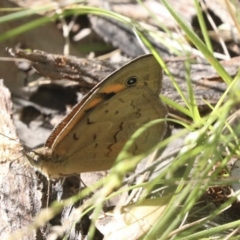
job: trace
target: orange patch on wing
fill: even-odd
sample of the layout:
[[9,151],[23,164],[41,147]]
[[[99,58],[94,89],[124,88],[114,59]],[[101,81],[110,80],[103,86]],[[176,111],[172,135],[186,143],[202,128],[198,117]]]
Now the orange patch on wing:
[[114,84],[107,86],[102,89],[101,90],[102,93],[114,93],[112,92],[117,93],[121,91],[121,90],[126,89],[126,86],[122,84],[115,84],[113,85]]
[[104,99],[102,98],[94,98],[96,99],[91,99],[88,103],[86,107],[86,110],[90,109],[96,106],[101,103]]

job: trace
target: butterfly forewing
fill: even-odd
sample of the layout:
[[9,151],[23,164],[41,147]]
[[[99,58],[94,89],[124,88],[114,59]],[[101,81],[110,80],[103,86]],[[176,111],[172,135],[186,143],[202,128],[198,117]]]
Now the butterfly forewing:
[[[152,55],[148,55],[139,58],[131,62],[112,74],[92,90],[85,101],[71,116],[68,123],[60,125],[62,128],[53,141],[46,157],[43,156],[40,168],[50,177],[61,176],[90,171],[99,171],[111,168],[117,156],[127,141],[137,129],[152,120],[165,118],[167,114],[167,110],[160,100],[159,95],[161,88],[162,71],[159,65]],[[166,127],[164,121],[148,129],[136,140],[131,149],[132,154],[136,155],[150,149],[160,141],[165,132]]]
[[128,63],[121,68],[117,70],[98,84],[86,95],[82,101],[75,106],[73,110],[53,131],[47,140],[46,147],[53,148],[58,145],[59,142],[64,141],[65,137],[70,130],[74,129],[84,116],[86,112],[93,108],[104,101],[110,96],[126,89],[126,80],[136,75],[139,77],[138,85],[147,85],[153,92],[153,94],[159,94],[161,89],[162,70],[155,58],[150,54],[139,57],[129,63]]

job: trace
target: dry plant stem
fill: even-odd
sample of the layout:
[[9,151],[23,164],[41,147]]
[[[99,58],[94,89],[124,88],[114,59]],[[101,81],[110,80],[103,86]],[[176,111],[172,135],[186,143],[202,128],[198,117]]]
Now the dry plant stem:
[[227,7],[228,11],[232,18],[232,20],[233,20],[238,31],[238,35],[240,36],[240,27],[234,12],[233,6],[231,4],[229,0],[225,0],[225,3]]
[[240,227],[236,228],[229,234],[224,238],[224,240],[228,240],[232,238],[230,237],[234,237],[232,236],[239,234]]
[[[228,58],[229,59],[231,58],[229,52],[225,43],[219,33],[219,31],[216,25],[208,11],[206,11],[206,15],[208,19],[208,20],[211,24],[211,25],[216,33],[218,37],[219,41],[219,42],[221,45],[224,52],[224,53]],[[201,2],[201,6],[205,6],[206,10],[207,8],[206,4],[202,1]]]

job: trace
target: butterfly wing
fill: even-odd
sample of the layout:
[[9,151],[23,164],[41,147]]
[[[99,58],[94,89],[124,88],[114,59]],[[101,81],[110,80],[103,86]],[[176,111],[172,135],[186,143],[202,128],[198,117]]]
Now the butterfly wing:
[[128,88],[126,85],[126,80],[134,75],[135,75],[139,78],[138,85],[139,86],[147,85],[155,95],[160,93],[161,86],[162,70],[155,58],[150,53],[149,55],[145,55],[135,59],[121,68],[117,70],[107,77],[93,88],[83,99],[80,103],[76,105],[73,109],[59,125],[53,130],[48,139],[45,146],[49,148],[54,148],[60,142],[64,140],[69,131],[75,128],[76,124],[78,124],[85,115],[86,113],[114,95]]
[[[137,129],[152,120],[164,118],[168,112],[159,97],[161,86],[162,71],[160,67],[152,55],[146,55],[131,62],[105,79],[90,92],[84,99],[83,103],[78,104],[70,115],[54,130],[52,135],[46,145],[48,147],[47,153],[43,154],[43,150],[38,151],[42,155],[41,164],[37,167],[48,176],[55,177],[77,173],[92,171],[99,171],[109,169],[113,164],[117,156],[126,142]],[[162,122],[146,130],[135,142],[130,150],[135,155],[148,150],[160,141],[165,131],[165,123]]]
[[[82,120],[76,126],[54,150],[55,155],[56,154],[65,156],[64,170],[63,174],[105,170],[111,168],[117,156],[127,141],[137,129],[149,121],[162,118],[165,118],[167,112],[157,95],[153,95],[150,89],[146,87],[136,87],[127,89],[117,94],[108,100],[99,105],[90,112],[86,114]],[[165,123],[162,122],[146,130],[134,143],[130,150],[135,155],[142,153],[157,144],[161,139],[165,132]],[[127,96],[132,96],[137,95],[133,98]]]
[[[92,143],[84,148],[80,151],[73,152],[70,159],[75,159],[75,163],[79,159],[83,159],[85,161],[78,163],[81,169],[87,168],[86,171],[93,167],[95,171],[104,170],[111,168],[117,156],[125,144],[135,131],[146,123],[152,120],[157,119],[165,118],[166,114],[166,111],[164,107],[160,102],[157,96],[153,96],[145,89],[141,89],[141,95],[131,100],[125,100],[124,102],[120,95],[126,95],[120,93],[115,99],[109,102],[109,104],[103,104],[100,108],[106,109],[112,120],[112,127],[105,132],[104,127],[96,137]],[[136,139],[129,151],[135,155],[145,152],[150,149],[160,141],[165,132],[166,127],[164,121],[152,127],[147,129],[146,129],[142,135]],[[96,116],[96,119],[104,119],[106,117],[101,115],[97,116],[94,113],[88,117],[93,120]],[[118,102],[118,106],[117,115],[114,108],[116,102]],[[134,94],[133,89],[129,89],[127,94]],[[94,132],[89,131],[94,136]],[[131,108],[127,107],[131,104]],[[106,119],[108,119],[107,115]]]

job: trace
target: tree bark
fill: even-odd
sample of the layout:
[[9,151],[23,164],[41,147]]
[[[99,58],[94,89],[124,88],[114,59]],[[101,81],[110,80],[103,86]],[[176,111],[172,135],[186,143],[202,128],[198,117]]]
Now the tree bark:
[[[33,169],[24,162],[23,154],[21,145],[17,139],[16,132],[11,117],[11,110],[12,106],[10,98],[10,93],[7,88],[3,85],[3,81],[1,79],[0,86],[0,107],[1,111],[0,120],[0,132],[4,135],[0,135],[0,150],[1,154],[0,163],[1,164],[0,173],[0,239],[6,239],[9,235],[17,230],[26,228],[32,221],[42,206],[42,198],[41,185],[39,185],[37,176]],[[17,235],[22,239],[37,239],[37,231],[30,231],[23,236]]]

